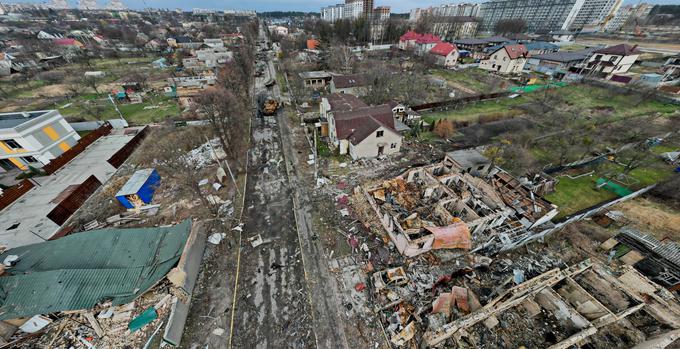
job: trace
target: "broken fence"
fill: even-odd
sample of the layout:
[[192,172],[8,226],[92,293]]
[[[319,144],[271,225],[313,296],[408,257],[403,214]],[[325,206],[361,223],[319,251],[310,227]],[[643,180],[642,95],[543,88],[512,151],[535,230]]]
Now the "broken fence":
[[54,159],[51,160],[50,163],[43,167],[43,170],[49,175],[54,173],[81,153],[90,145],[100,138],[109,134],[113,126],[107,123],[96,130],[88,134],[80,139],[75,146]]
[[635,198],[646,193],[657,186],[654,184],[634,192],[626,196],[607,201],[601,203],[573,214],[565,217],[556,222],[554,226],[544,230],[539,233],[524,236],[523,238],[506,245],[502,249],[502,251],[511,250],[522,246],[534,241],[545,238],[547,236],[562,229],[570,224],[593,216],[604,210],[622,202]]
[[66,222],[81,206],[102,184],[94,175],[92,175],[74,190],[51,211],[46,217],[60,226]]
[[3,191],[2,195],[0,195],[0,211],[7,207],[26,193],[35,186],[32,181],[25,179],[17,184]]
[[149,134],[150,128],[147,126],[141,130],[122,148],[106,161],[114,167],[119,168],[123,164]]

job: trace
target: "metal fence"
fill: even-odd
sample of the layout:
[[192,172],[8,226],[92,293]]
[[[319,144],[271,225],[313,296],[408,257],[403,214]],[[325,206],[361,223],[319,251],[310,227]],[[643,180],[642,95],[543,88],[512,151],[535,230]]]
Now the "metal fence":
[[55,207],[46,217],[60,226],[66,222],[81,206],[102,184],[93,174],[74,190]]
[[75,146],[54,159],[50,161],[51,162],[42,168],[49,176],[72,160],[98,139],[110,133],[112,126],[107,123],[96,130],[88,134],[80,139]]
[[106,161],[110,164],[116,168],[119,168],[129,157],[136,149],[146,137],[150,133],[150,128],[147,126],[140,131],[135,135],[135,137]]
[[27,192],[35,186],[29,179],[25,179],[17,184],[3,191],[2,195],[0,195],[0,210],[2,210],[17,200]]
[[485,94],[472,96],[468,97],[457,98],[445,101],[436,102],[419,105],[411,107],[414,111],[421,111],[435,109],[446,109],[450,107],[454,107],[463,104],[469,103],[500,98],[508,96],[512,93],[508,92],[499,92],[497,93]]

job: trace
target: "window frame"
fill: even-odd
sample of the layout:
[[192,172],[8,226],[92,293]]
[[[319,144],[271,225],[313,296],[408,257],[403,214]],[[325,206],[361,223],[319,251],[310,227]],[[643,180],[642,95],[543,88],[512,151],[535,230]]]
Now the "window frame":
[[[23,149],[23,145],[22,147],[15,139],[7,139],[1,141],[9,148],[13,150]],[[11,142],[17,145],[15,146],[13,146],[13,145],[9,143]]]

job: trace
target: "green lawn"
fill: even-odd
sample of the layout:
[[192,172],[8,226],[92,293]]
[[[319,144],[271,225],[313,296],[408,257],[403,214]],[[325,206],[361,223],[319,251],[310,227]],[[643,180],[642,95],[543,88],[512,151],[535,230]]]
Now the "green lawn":
[[[594,174],[575,179],[571,179],[567,177],[559,177],[560,181],[556,187],[556,191],[546,196],[547,199],[558,206],[560,213],[557,218],[563,217],[593,206],[602,202],[616,198],[616,194],[606,189],[597,189],[595,183],[598,178],[602,178],[623,172],[623,166],[612,163],[606,163],[598,168]],[[666,164],[662,160],[653,161],[645,166],[633,170],[627,175],[636,183],[625,186],[634,191],[665,180],[674,175],[673,167]],[[617,184],[625,185],[617,182]]]
[[[148,94],[143,99],[143,103],[139,104],[118,104],[118,108],[126,120],[131,124],[145,124],[155,122],[161,122],[168,117],[173,117],[179,115],[179,108],[176,102],[172,99],[162,96],[153,96]],[[117,118],[120,116],[108,99],[106,95],[82,95],[72,101],[69,107],[60,109],[60,111],[67,119],[102,120]],[[149,106],[158,106],[158,108],[150,109],[143,109]],[[99,117],[95,117],[94,113],[99,113]],[[100,107],[91,107],[95,104]]]
[[504,98],[474,103],[466,105],[459,109],[431,113],[424,115],[424,120],[429,123],[432,123],[440,119],[448,119],[456,121],[477,121],[481,115],[498,114],[506,117],[518,115],[518,111],[517,107],[527,102],[522,97],[514,99]]
[[277,84],[278,84],[280,88],[282,93],[287,93],[288,91],[288,87],[285,79],[282,72],[281,71],[277,71],[276,76]]
[[603,189],[596,189],[595,182],[599,176],[594,175],[592,176],[586,176],[575,179],[571,179],[567,177],[560,177],[555,192],[545,196],[546,199],[557,205],[560,212],[556,218],[560,218],[566,216],[608,200],[614,199],[616,196],[613,192]]
[[455,84],[459,84],[476,91],[479,93],[490,93],[490,86],[484,81],[489,78],[490,75],[486,72],[479,69],[471,68],[457,71],[445,70],[440,69],[432,70],[431,74],[435,76],[446,80]]

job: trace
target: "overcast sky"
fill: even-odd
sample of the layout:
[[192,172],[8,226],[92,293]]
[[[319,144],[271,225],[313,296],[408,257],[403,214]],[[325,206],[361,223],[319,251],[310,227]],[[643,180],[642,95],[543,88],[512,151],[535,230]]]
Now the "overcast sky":
[[[251,0],[247,1],[241,0],[193,0],[189,1],[185,0],[123,0],[123,3],[132,8],[142,8],[146,7],[163,8],[182,8],[186,9],[197,8],[207,8],[220,10],[225,9],[246,9],[260,11],[291,10],[319,12],[320,7],[344,2],[344,0]],[[465,1],[449,1],[433,0],[429,1],[417,0],[375,0],[375,5],[379,6],[383,5],[392,7],[392,12],[401,13],[407,12],[413,8],[449,3],[457,3]],[[678,4],[678,0],[647,0],[644,2],[659,4]],[[32,0],[12,1],[1,1],[3,2],[16,3],[20,2],[43,3],[49,2],[44,0]],[[640,0],[624,0],[624,4],[637,4]],[[76,7],[78,1],[76,0],[69,0],[69,3]],[[99,4],[103,4],[109,0],[98,0]],[[465,2],[483,2],[480,0],[468,0]]]

